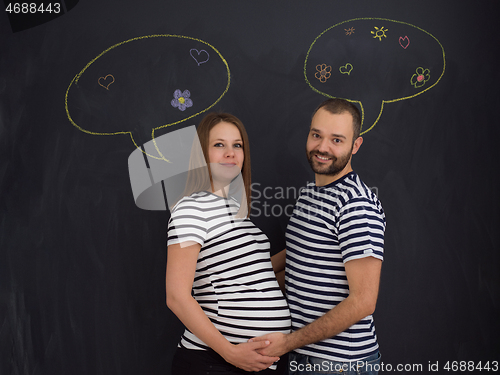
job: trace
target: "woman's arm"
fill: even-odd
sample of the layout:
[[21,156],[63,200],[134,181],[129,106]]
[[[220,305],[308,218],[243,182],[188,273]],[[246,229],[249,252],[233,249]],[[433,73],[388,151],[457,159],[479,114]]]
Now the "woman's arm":
[[218,331],[192,296],[191,291],[196,269],[197,259],[201,246],[193,242],[178,244],[168,246],[168,252],[166,278],[166,295],[167,305],[189,330],[207,345],[218,353],[228,362],[246,371],[259,371],[267,368],[280,358],[278,357],[269,357],[260,355],[256,350],[268,346],[269,342],[244,343],[236,345],[232,344]]

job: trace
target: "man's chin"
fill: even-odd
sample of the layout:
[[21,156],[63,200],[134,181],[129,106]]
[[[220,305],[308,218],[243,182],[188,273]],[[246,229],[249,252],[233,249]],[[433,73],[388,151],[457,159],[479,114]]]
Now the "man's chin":
[[313,171],[318,174],[329,174],[331,166],[331,162],[326,165],[324,164],[320,164],[317,162],[313,162],[312,167]]
[[317,165],[313,165],[312,168],[314,173],[319,175],[323,175],[333,177],[338,175],[345,169],[345,165],[342,169],[336,168],[332,168],[332,165],[325,166],[321,167]]

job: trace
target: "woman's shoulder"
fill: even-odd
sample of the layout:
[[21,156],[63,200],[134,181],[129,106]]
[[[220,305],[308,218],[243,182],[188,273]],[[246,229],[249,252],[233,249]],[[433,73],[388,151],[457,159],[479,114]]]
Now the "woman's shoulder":
[[199,211],[204,211],[208,209],[213,208],[219,205],[221,198],[211,193],[204,191],[196,192],[182,198],[178,201],[172,209],[172,213],[181,210],[191,209]]

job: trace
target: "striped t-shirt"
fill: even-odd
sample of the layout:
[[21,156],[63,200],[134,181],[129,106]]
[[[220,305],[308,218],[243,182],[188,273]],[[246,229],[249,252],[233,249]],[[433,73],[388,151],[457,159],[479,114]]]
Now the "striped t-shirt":
[[[313,183],[308,184],[301,192],[288,225],[286,235],[286,290],[292,318],[292,330],[295,331],[321,317],[348,296],[349,289],[344,266],[345,262],[370,256],[383,260],[385,216],[380,202],[373,192],[361,181],[354,171],[326,186],[318,187]],[[356,361],[367,357],[379,351],[373,318],[371,314],[337,336],[294,350],[299,353],[334,361]]]
[[[192,292],[194,297],[211,321],[227,340],[234,344],[245,342],[251,338],[273,332],[289,333],[291,324],[288,306],[276,280],[270,259],[270,244],[268,238],[248,219],[236,218],[239,206],[233,199],[226,199],[207,192],[198,192],[180,200],[172,210],[171,217],[168,226],[168,245],[191,241],[199,243],[201,247],[198,257]],[[181,338],[179,346],[191,349],[208,349],[207,345],[186,329]]]

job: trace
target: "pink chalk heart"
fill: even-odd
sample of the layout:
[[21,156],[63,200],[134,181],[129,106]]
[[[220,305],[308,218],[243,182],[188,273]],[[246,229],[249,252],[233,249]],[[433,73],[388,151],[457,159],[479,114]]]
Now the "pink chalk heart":
[[399,37],[399,44],[405,49],[409,46],[410,42],[409,38],[406,35],[403,39],[403,37]]

